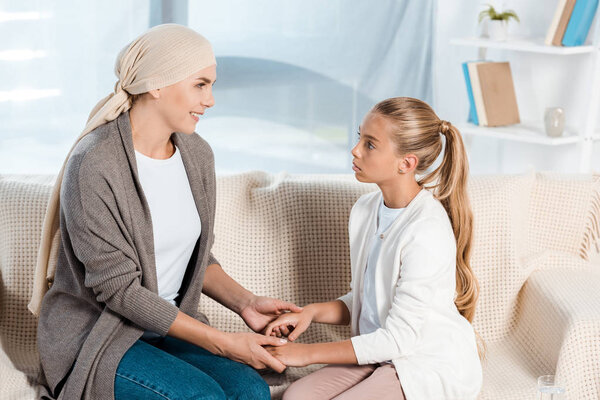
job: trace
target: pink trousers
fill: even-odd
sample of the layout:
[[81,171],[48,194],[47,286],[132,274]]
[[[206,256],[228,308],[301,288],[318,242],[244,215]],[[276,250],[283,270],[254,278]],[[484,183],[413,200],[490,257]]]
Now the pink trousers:
[[404,394],[393,364],[373,365],[329,365],[292,383],[283,395],[283,400],[327,400],[331,399],[340,400],[352,400],[356,399],[365,400],[373,399],[382,400],[405,400]]

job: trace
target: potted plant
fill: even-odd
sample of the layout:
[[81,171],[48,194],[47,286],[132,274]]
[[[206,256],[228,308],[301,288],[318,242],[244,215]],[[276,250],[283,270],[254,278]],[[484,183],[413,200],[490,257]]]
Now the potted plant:
[[519,18],[514,10],[505,10],[501,12],[496,11],[492,5],[488,4],[486,9],[480,12],[479,17],[479,23],[487,19],[488,21],[488,34],[490,39],[493,40],[502,41],[507,39],[507,26],[508,22],[511,18],[517,20],[515,21],[520,22]]

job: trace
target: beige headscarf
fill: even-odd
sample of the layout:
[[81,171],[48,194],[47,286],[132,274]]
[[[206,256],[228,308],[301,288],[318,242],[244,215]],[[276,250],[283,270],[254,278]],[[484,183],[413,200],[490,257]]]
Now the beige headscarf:
[[28,308],[34,315],[39,316],[41,301],[54,279],[60,241],[59,216],[60,205],[59,201],[60,189],[66,163],[73,149],[82,138],[100,125],[116,119],[121,114],[131,108],[131,95],[139,94],[171,85],[184,79],[204,68],[217,64],[211,46],[205,38],[190,28],[175,24],[165,24],[154,27],[134,40],[119,53],[115,65],[115,73],[118,79],[112,93],[100,101],[91,112],[84,130],[71,148],[57,177],[50,200],[48,204],[42,229],[42,233],[34,279],[33,293]]

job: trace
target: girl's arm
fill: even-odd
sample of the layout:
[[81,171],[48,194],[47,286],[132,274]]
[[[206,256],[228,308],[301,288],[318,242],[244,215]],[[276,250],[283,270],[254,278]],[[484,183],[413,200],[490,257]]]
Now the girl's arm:
[[324,303],[315,303],[305,307],[310,308],[313,314],[313,322],[337,325],[348,325],[350,322],[350,313],[344,302],[340,300],[337,300]]
[[351,340],[350,339],[338,342],[308,344],[290,343],[276,347],[266,347],[267,351],[287,366],[301,367],[313,364],[358,364],[358,363]]

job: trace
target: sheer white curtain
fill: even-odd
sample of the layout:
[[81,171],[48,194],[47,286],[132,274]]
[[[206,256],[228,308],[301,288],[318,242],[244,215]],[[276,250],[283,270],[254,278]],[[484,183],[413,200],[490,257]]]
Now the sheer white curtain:
[[350,172],[350,149],[354,143],[356,130],[363,116],[377,101],[394,96],[413,96],[430,102],[432,98],[432,65],[435,1],[388,0],[373,2],[354,0],[315,0],[295,1],[263,0],[224,0],[217,2],[189,2],[189,26],[204,34],[212,42],[218,58],[218,81],[215,87],[216,106],[205,115],[198,127],[198,132],[207,138],[215,150],[218,171],[225,172],[253,169],[296,172]]
[[119,50],[140,33],[149,27],[149,4],[148,0],[58,1],[12,1],[0,0],[0,112],[0,173],[47,173],[56,174],[75,139],[83,129],[89,113],[95,104],[112,90],[116,79],[113,71],[115,58]]
[[[393,96],[411,96],[431,101],[434,7],[435,0],[384,0],[376,2],[353,0],[304,1],[256,0],[224,0],[209,2],[189,0],[187,23],[212,41],[218,60],[218,81],[215,87],[216,106],[207,112],[198,125],[197,131],[210,142],[215,150],[218,173],[254,170],[301,172],[349,172],[350,149],[354,142],[356,130],[365,112],[379,100]],[[57,173],[69,148],[82,129],[89,113],[96,102],[111,91],[116,80],[113,71],[115,57],[120,49],[149,26],[151,11],[155,17],[157,4],[167,7],[182,4],[156,0],[38,1],[29,2],[0,0],[0,173]]]

